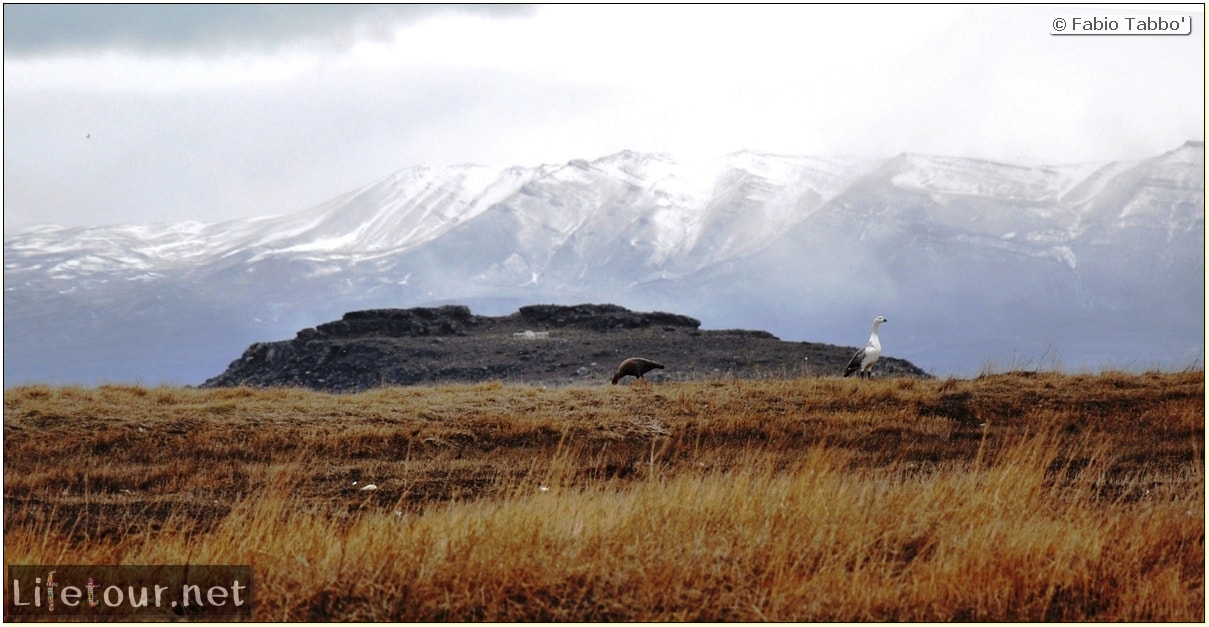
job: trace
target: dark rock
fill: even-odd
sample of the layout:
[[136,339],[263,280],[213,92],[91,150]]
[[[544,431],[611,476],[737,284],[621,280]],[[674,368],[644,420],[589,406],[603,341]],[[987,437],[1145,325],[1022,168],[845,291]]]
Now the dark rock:
[[452,305],[436,308],[389,309],[364,310],[346,313],[341,320],[320,325],[314,329],[306,329],[298,334],[298,339],[325,338],[351,338],[378,335],[392,337],[413,337],[439,335],[454,335],[479,323],[479,317],[472,314],[467,306]]
[[[253,344],[220,375],[208,380],[200,387],[255,386],[296,386],[328,391],[352,392],[383,386],[487,381],[491,380],[549,384],[593,382],[607,384],[615,366],[627,357],[644,356],[665,364],[668,368],[648,374],[650,381],[766,377],[838,376],[856,348],[801,342],[783,342],[768,332],[743,330],[700,330],[700,320],[666,312],[636,312],[611,304],[587,304],[571,306],[537,305],[523,307],[515,314],[500,317],[476,316],[465,306],[354,311],[343,315],[342,319],[302,330],[292,340]],[[929,377],[922,370],[903,360],[885,357],[874,368],[875,376]]]
[[630,329],[645,328],[655,325],[670,327],[685,327],[695,329],[701,325],[700,321],[690,317],[662,312],[635,312],[616,305],[606,304],[585,304],[573,306],[545,305],[536,305],[521,307],[518,313],[522,319],[538,324],[547,325],[560,328],[571,327],[587,328],[600,331],[615,329]]

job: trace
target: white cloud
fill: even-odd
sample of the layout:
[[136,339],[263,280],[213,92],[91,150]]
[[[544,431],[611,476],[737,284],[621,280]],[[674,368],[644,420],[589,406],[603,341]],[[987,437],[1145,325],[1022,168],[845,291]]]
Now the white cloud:
[[[260,44],[253,28],[216,38],[201,31],[168,50],[147,34],[136,44],[114,45],[115,37],[98,37],[78,45],[43,46],[5,57],[5,225],[40,222],[101,223],[188,219],[206,220],[298,210],[412,164],[482,163],[531,165],[600,156],[625,148],[688,156],[748,148],[798,154],[836,152],[884,155],[907,151],[1060,161],[1124,159],[1150,156],[1203,134],[1204,93],[1203,10],[1192,37],[1053,37],[1048,34],[1054,6],[799,6],[553,5],[501,16],[471,11],[424,13],[358,30],[353,16],[338,23],[338,45],[303,14],[277,29],[265,26]],[[219,10],[213,23],[230,24]]]

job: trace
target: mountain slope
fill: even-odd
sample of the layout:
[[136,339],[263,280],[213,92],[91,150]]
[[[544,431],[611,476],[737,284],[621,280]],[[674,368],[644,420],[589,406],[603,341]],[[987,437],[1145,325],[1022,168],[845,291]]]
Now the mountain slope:
[[614,302],[636,309],[679,311],[701,319],[706,328],[763,328],[781,337],[845,345],[863,342],[873,315],[884,314],[887,352],[939,373],[972,373],[989,363],[1020,362],[1056,353],[1066,367],[1183,367],[1204,359],[1204,143],[1193,142],[1138,162],[1059,165],[999,163],[954,157],[905,154],[883,160],[802,157],[740,152],[719,160],[692,162],[627,151],[590,161],[526,168],[411,168],[297,214],[220,223],[81,228],[42,227],[5,238],[6,382],[135,380],[195,383],[212,376],[252,342],[277,340],[351,310],[459,303],[485,314],[505,314],[532,303]]

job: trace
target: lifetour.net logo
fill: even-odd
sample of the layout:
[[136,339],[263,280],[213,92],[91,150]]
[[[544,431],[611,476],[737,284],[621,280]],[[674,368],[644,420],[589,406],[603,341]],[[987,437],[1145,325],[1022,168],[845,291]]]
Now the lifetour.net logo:
[[36,618],[44,620],[60,617],[77,621],[79,617],[108,618],[155,618],[181,620],[250,620],[252,616],[252,568],[247,565],[127,565],[123,566],[53,565],[9,565],[5,588],[5,619]]

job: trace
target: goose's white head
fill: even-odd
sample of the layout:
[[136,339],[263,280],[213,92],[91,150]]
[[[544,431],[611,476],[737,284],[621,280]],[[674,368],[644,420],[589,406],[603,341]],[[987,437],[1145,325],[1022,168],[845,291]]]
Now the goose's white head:
[[875,327],[880,324],[889,321],[883,316],[878,315],[873,321],[873,324]]

